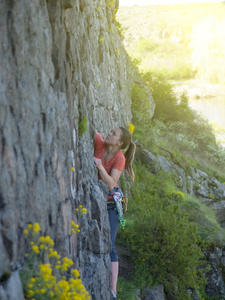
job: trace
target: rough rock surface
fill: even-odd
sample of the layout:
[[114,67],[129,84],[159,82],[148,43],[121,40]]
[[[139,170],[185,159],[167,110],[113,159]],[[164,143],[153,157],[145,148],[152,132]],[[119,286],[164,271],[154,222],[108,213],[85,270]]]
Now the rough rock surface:
[[[2,0],[0,5],[0,70],[0,185],[0,280],[4,273],[9,271],[13,274],[17,274],[18,266],[23,262],[25,251],[23,232],[28,223],[38,222],[42,229],[42,234],[50,235],[54,240],[57,252],[73,259],[84,283],[93,299],[110,299],[110,263],[109,252],[110,248],[109,227],[105,205],[106,191],[97,179],[96,169],[93,160],[93,143],[95,130],[104,135],[114,126],[126,125],[127,121],[131,121],[130,96],[131,79],[133,70],[128,57],[123,47],[122,40],[113,21],[115,9],[119,1],[69,0]],[[0,292],[3,298],[13,299],[14,292],[19,285],[11,286],[12,275],[5,284],[0,283]],[[76,207],[81,204],[88,209],[87,215],[78,219],[74,212]],[[81,232],[78,238],[71,234],[71,219],[81,226]],[[24,299],[19,292],[17,300]]]
[[19,273],[18,271],[15,271],[11,273],[11,275],[7,281],[2,283],[0,286],[0,299],[3,300],[9,300],[7,299],[13,300],[24,299],[23,294],[23,290],[20,278]]
[[[118,6],[118,1],[82,0],[1,0],[0,5],[0,96],[0,285],[0,298],[5,300],[12,299],[23,300],[22,289],[18,271],[19,267],[23,263],[26,250],[24,241],[23,232],[28,223],[39,222],[43,235],[49,235],[53,238],[58,252],[73,259],[80,272],[81,277],[93,300],[110,300],[110,261],[109,254],[110,248],[109,227],[105,201],[107,193],[105,185],[98,181],[96,170],[93,160],[93,148],[94,132],[99,131],[104,137],[111,128],[131,121],[130,92],[134,70],[124,49],[121,38],[113,21],[115,10]],[[141,155],[154,173],[163,168],[176,175],[181,188],[193,195],[197,195],[210,205],[217,207],[217,216],[221,223],[225,225],[225,197],[224,186],[200,170],[193,169],[193,174],[186,174],[180,167],[168,160],[164,156],[156,157],[145,149],[145,154]],[[71,219],[80,225],[81,233],[76,237],[71,234]],[[74,211],[81,204],[88,209],[85,217],[77,217]],[[220,262],[224,266],[225,253],[221,253]],[[7,280],[1,281],[5,273],[10,275]],[[154,104],[149,114],[153,116]]]
[[152,289],[146,288],[144,292],[145,295],[144,296],[142,299],[145,300],[166,300],[166,297],[164,292],[164,288],[162,284],[157,285],[154,289]]
[[207,253],[207,260],[211,267],[211,268],[207,274],[207,284],[205,289],[208,297],[217,297],[223,299],[225,298],[225,285],[224,281],[223,274],[225,271],[225,266],[223,262],[225,258],[225,248],[223,249],[216,247],[211,251]]

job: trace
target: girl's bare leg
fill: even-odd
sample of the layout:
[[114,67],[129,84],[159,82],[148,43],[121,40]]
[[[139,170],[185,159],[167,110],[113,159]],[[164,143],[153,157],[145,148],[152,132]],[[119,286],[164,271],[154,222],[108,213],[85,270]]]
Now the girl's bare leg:
[[117,285],[118,273],[118,262],[111,262],[112,268],[111,286],[111,289],[113,292],[115,296],[117,294],[116,289]]

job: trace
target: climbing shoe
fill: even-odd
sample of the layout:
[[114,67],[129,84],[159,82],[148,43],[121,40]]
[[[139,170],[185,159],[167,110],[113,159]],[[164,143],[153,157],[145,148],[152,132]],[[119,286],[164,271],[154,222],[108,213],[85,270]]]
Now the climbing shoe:
[[112,299],[115,300],[117,300],[117,298],[114,294],[113,291],[111,291],[112,295]]

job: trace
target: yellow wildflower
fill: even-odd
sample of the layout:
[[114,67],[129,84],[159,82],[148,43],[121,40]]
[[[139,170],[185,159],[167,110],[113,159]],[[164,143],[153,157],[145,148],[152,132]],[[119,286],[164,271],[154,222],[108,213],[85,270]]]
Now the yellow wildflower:
[[181,199],[184,199],[184,194],[180,191],[178,191],[177,194]]
[[27,295],[29,298],[32,297],[34,295],[34,291],[30,290],[29,289]]
[[33,233],[36,233],[40,231],[41,229],[39,224],[37,223],[36,222],[33,226]]
[[49,258],[51,258],[51,257],[59,259],[60,257],[57,252],[58,251],[53,251],[49,253]]
[[75,277],[79,277],[80,275],[78,270],[75,269],[71,271],[71,274]]
[[79,225],[74,223],[74,221],[71,221],[72,229],[72,233],[75,234],[80,232],[79,228],[78,230],[79,226]]
[[45,239],[45,244],[47,244],[49,246],[54,246],[54,242],[53,241],[50,237],[51,236],[46,236]]
[[33,226],[32,224],[28,224],[28,229],[32,230]]
[[61,270],[63,272],[67,271],[69,267],[68,266],[65,262],[63,265],[62,263]]
[[26,237],[28,234],[28,230],[26,229],[25,228],[23,232]]
[[131,135],[134,131],[134,126],[131,122],[128,129],[131,133]]
[[70,259],[66,257],[63,258],[63,263],[65,263],[69,265],[70,266],[72,266],[74,264],[72,260],[73,259]]
[[42,250],[45,249],[45,248],[44,244],[40,244],[39,248]]
[[86,208],[82,208],[81,211],[81,213],[85,215],[86,213],[87,215],[87,209]]
[[39,242],[42,243],[46,242],[45,241],[45,237],[44,236],[40,236],[39,238]]
[[36,254],[39,254],[39,250],[38,246],[34,245],[33,244],[32,249]]

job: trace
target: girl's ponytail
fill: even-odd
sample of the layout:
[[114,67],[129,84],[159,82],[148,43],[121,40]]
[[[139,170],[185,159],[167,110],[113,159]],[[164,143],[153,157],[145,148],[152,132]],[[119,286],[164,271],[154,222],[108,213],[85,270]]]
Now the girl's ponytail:
[[134,158],[136,149],[136,145],[134,143],[131,139],[131,132],[127,129],[123,127],[119,127],[121,130],[122,134],[120,139],[123,143],[123,144],[121,148],[122,149],[128,148],[124,155],[126,160],[125,165],[125,170],[130,176],[132,180],[133,183],[134,181],[134,174],[133,170],[132,165]]
[[136,148],[136,146],[133,141],[131,141],[129,146],[127,150],[124,155],[126,160],[125,166],[125,170],[130,176],[132,180],[133,183],[134,181],[134,172],[132,166],[133,161],[134,159]]

